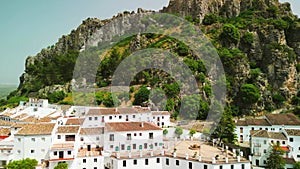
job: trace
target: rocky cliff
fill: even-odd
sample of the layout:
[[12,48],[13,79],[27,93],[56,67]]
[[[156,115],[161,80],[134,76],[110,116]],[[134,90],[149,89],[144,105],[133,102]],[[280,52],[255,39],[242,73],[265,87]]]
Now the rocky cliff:
[[[170,0],[169,6],[162,9],[161,12],[170,13],[183,17],[199,26],[204,33],[210,38],[217,49],[221,58],[225,68],[228,86],[228,95],[227,100],[228,104],[235,108],[237,112],[244,112],[239,114],[258,113],[264,111],[269,111],[281,108],[288,108],[300,104],[300,90],[299,86],[300,74],[300,27],[298,18],[292,12],[289,3],[279,3],[278,0]],[[21,82],[16,95],[42,96],[46,97],[48,93],[59,91],[69,92],[69,86],[72,76],[62,77],[58,77],[44,76],[45,71],[49,74],[58,73],[47,70],[40,72],[39,68],[48,64],[45,60],[52,60],[56,58],[72,57],[71,51],[81,51],[91,37],[93,33],[111,20],[88,19],[82,22],[82,24],[68,35],[61,37],[55,45],[43,50],[34,57],[29,57],[26,61],[26,68],[25,72],[20,79]],[[155,40],[143,37],[141,38],[134,38],[129,44],[149,44]],[[126,12],[111,19],[126,17],[132,13]],[[57,78],[57,81],[53,80],[45,80],[46,77],[50,79]],[[138,42],[138,39],[143,39],[142,43]],[[140,9],[139,12],[146,12]],[[255,95],[257,91],[259,96]]]

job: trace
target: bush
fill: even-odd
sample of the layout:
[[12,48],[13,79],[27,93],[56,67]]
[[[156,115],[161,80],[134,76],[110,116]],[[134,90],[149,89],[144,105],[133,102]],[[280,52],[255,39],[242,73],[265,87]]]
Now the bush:
[[62,91],[56,91],[58,92],[54,92],[47,95],[49,96],[47,97],[50,103],[58,103],[58,102],[63,100],[67,95]]
[[257,87],[252,84],[243,84],[241,87],[240,91],[240,95],[243,102],[243,103],[248,104],[253,104],[257,102],[260,98],[260,93]]
[[300,64],[296,64],[296,68],[297,72],[300,72]]
[[222,33],[220,35],[220,40],[226,43],[232,43],[237,44],[240,40],[240,33],[239,31],[234,25],[230,24],[226,24],[223,26]]
[[280,94],[275,94],[273,97],[273,101],[278,104],[282,103],[282,102],[286,101],[286,98]]
[[247,45],[251,45],[254,41],[254,37],[252,33],[248,32],[246,32],[241,39],[241,42]]
[[210,25],[217,22],[218,21],[218,17],[214,14],[208,14],[206,15],[205,15],[202,23],[205,25]]

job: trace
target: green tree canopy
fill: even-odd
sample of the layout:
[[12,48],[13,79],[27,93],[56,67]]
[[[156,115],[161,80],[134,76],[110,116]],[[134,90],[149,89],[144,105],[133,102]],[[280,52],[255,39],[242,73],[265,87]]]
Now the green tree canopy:
[[300,162],[296,162],[293,166],[293,169],[300,169]]
[[183,131],[181,127],[176,127],[175,132],[175,133],[178,137],[183,134]]
[[6,167],[8,169],[35,169],[36,165],[37,167],[38,161],[34,159],[27,158],[25,159],[13,161],[9,163],[8,164]]
[[146,86],[142,86],[134,96],[134,100],[133,104],[136,105],[140,105],[144,102],[149,100],[150,90],[148,90]]
[[241,87],[240,91],[240,95],[243,102],[244,103],[249,104],[253,104],[257,102],[260,98],[260,93],[257,87],[252,84],[243,84]]
[[271,150],[269,153],[269,155],[267,159],[267,162],[266,169],[284,169],[285,167],[285,161],[282,156],[284,153],[284,152],[281,148],[279,143],[278,143],[274,145],[272,145]]
[[54,168],[55,169],[68,169],[68,164],[63,162],[62,163],[58,163]]

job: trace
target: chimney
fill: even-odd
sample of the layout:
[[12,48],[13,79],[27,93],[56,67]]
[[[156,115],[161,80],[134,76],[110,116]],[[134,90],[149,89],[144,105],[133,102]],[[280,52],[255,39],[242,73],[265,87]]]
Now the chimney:
[[143,129],[144,125],[144,122],[141,122],[141,126]]

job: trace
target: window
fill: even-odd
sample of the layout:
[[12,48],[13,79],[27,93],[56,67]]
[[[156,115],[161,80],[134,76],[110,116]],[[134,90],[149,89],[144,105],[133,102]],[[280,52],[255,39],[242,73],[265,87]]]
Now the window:
[[206,165],[204,165],[204,169],[208,169],[208,166]]
[[147,159],[145,159],[145,165],[148,165],[149,164],[149,160]]
[[149,133],[149,139],[153,139],[153,133]]
[[89,117],[90,122],[92,119],[92,117]]
[[234,169],[234,165],[231,165],[231,169]]
[[162,122],[162,126],[164,126],[164,122]]
[[135,115],[133,115],[133,118],[135,118]]
[[18,138],[18,142],[21,142],[21,138]]
[[162,116],[162,119],[164,119],[164,116]]
[[109,141],[114,141],[114,134],[110,134],[109,139]]
[[96,140],[99,141],[100,140],[99,137],[96,137]]
[[272,145],[274,142],[272,139],[271,141]]
[[75,135],[66,135],[65,138],[66,141],[75,141]]
[[153,119],[155,119],[155,116],[153,116]]
[[243,129],[244,128],[240,127],[240,133],[243,133]]
[[35,151],[33,150],[29,151],[33,154]]
[[57,135],[57,139],[61,139],[61,135]]
[[127,140],[132,140],[131,135],[129,132],[127,135]]
[[123,160],[123,167],[126,167],[126,160]]
[[254,127],[252,127],[251,130],[254,130]]
[[133,144],[133,149],[136,149],[136,144]]
[[71,155],[71,151],[68,151],[68,155]]
[[112,145],[110,145],[110,147],[112,150],[114,146]]
[[292,142],[295,140],[291,137],[290,139],[289,137],[289,141]]
[[220,166],[219,169],[223,169],[223,166]]
[[160,163],[160,158],[157,158],[156,161],[156,163]]
[[94,169],[97,169],[97,167],[94,167]]
[[142,136],[142,133],[139,133],[139,136]]
[[112,120],[112,116],[109,116],[109,119]]
[[121,146],[121,150],[125,150],[125,145],[123,143]]
[[134,136],[137,136],[136,132],[135,134],[134,132]]
[[86,159],[83,159],[83,163],[86,163]]
[[266,160],[264,160],[263,163],[266,164]]
[[82,137],[81,136],[80,141],[84,141],[84,138]]
[[187,165],[189,165],[189,169],[192,169],[193,168],[192,165],[193,167],[192,162],[188,162],[190,163]]
[[94,117],[94,120],[97,121],[98,119],[98,117]]
[[268,128],[265,128],[266,131],[268,131]]
[[300,158],[300,155],[298,153],[297,158]]
[[20,154],[21,152],[21,150],[17,150],[17,153]]
[[176,160],[176,165],[179,166],[179,160]]
[[135,158],[133,161],[134,166],[135,165],[137,165],[137,160]]
[[35,142],[35,138],[31,138],[31,141]]
[[170,159],[166,158],[166,165],[169,165],[169,160]]
[[283,146],[285,143],[285,141],[282,141]]
[[57,154],[57,151],[54,151],[54,156],[58,155]]
[[158,143],[153,144],[155,145],[156,148],[158,144]]
[[263,152],[266,153],[267,153],[266,149],[265,148]]
[[144,149],[147,149],[147,143],[144,143]]
[[120,114],[119,119],[122,119],[122,116]]
[[42,141],[45,141],[45,138],[41,138]]
[[262,128],[259,128],[259,130],[262,130]]
[[97,158],[94,158],[94,162],[97,162]]
[[267,144],[267,142],[268,141],[264,140],[264,144]]
[[245,164],[242,164],[241,167],[241,169],[245,169]]

